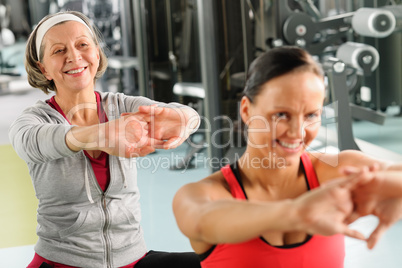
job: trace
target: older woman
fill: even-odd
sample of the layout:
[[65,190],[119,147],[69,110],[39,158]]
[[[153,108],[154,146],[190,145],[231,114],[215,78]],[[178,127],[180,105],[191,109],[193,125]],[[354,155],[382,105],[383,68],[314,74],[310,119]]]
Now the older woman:
[[9,136],[16,151],[27,163],[39,203],[37,219],[38,223],[37,234],[39,238],[35,248],[35,256],[29,267],[38,267],[43,264],[55,267],[153,267],[169,265],[177,267],[199,267],[196,255],[191,253],[171,254],[160,252],[147,252],[140,221],[141,217],[135,157],[144,156],[159,148],[173,148],[182,143],[197,126],[199,117],[193,109],[176,103],[166,104],[156,102],[143,97],[136,97],[94,91],[96,79],[100,78],[107,66],[107,60],[101,48],[99,36],[87,18],[79,12],[65,12],[47,16],[39,23],[30,36],[26,50],[26,67],[29,83],[47,93],[54,92],[54,96],[45,102],[40,101],[25,110],[10,127]]
[[[299,48],[291,47],[274,48],[257,58],[251,65],[240,106],[240,115],[248,130],[248,144],[245,152],[236,163],[224,167],[219,171],[198,182],[183,186],[176,195],[173,203],[174,211],[179,228],[188,237],[195,252],[200,255],[202,267],[208,268],[215,267],[273,267],[338,268],[343,267],[344,257],[344,235],[362,239],[362,235],[348,228],[346,221],[353,213],[352,191],[357,191],[359,200],[363,200],[364,195],[360,187],[366,183],[365,189],[373,194],[373,172],[383,172],[386,178],[388,170],[395,169],[398,175],[402,175],[401,168],[369,157],[358,151],[344,151],[335,155],[306,152],[305,149],[317,135],[319,130],[325,90],[322,70],[307,52]],[[359,209],[360,214],[372,213],[374,205],[369,208],[360,202]],[[335,178],[347,175],[350,176],[329,182]],[[355,170],[345,169],[349,165],[354,166]],[[379,237],[373,237],[372,245]],[[398,219],[394,216],[388,223]],[[318,187],[324,183],[329,184],[324,187]],[[381,209],[377,214],[383,214]],[[400,199],[395,202],[401,204]]]

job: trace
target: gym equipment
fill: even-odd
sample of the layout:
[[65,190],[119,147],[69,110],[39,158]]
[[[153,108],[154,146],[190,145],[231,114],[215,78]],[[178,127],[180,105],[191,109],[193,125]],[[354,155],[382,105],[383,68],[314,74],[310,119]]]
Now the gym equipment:
[[[179,82],[174,85],[173,90],[174,94],[180,96],[184,96],[193,98],[197,99],[197,103],[193,105],[189,105],[194,107],[201,116],[204,114],[203,107],[204,107],[205,91],[202,83]],[[197,132],[188,137],[188,141],[189,147],[185,156],[182,160],[175,164],[170,167],[171,170],[181,170],[195,167],[191,163],[197,154],[201,152],[208,147],[204,133],[201,140],[197,142],[193,139]]]

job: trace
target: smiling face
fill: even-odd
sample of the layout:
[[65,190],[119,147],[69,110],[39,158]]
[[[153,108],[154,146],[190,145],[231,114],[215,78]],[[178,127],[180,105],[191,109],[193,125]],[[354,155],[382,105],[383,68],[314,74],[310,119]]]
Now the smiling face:
[[53,80],[58,91],[63,90],[67,90],[78,91],[86,89],[94,90],[94,78],[99,66],[99,49],[95,44],[91,35],[86,26],[81,23],[74,21],[68,21],[63,23],[56,25],[49,30],[44,37],[43,41],[44,49],[43,59],[39,66],[42,72],[48,80]]
[[313,72],[300,70],[285,74],[270,80],[261,86],[261,90],[252,103],[247,97],[243,97],[241,104],[240,112],[243,120],[248,126],[248,150],[260,157],[265,157],[275,152],[276,157],[281,157],[285,159],[287,164],[298,163],[301,155],[308,144],[317,136],[320,126],[325,87],[322,78]]

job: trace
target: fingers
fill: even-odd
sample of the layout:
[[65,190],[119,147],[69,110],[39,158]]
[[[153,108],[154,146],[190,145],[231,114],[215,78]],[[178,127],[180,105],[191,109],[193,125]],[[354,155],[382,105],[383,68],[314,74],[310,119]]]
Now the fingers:
[[377,168],[373,165],[369,166],[364,166],[360,168],[359,168],[352,166],[345,166],[340,168],[340,172],[347,176],[356,175],[361,175],[366,174],[369,172],[375,171],[376,169]]
[[349,177],[349,179],[356,183],[354,186],[356,186],[357,183],[362,184],[360,185],[366,184],[374,179],[376,169],[378,168],[374,165],[370,166],[365,166],[359,169],[358,169],[354,167],[342,167],[340,171],[344,174]]
[[359,173],[360,170],[361,169],[353,166],[344,166],[339,169],[340,173],[341,173],[348,176],[351,175]]
[[155,150],[153,147],[149,146],[144,147],[140,148],[137,148],[132,146],[127,148],[126,158],[130,158],[143,157],[149,154],[154,152]]
[[166,141],[164,145],[163,146],[164,149],[172,149],[176,148],[183,143],[184,139],[183,139],[180,137],[173,137]]
[[165,149],[164,146],[166,143],[166,141],[162,140],[155,139],[151,138],[149,138],[148,143],[147,145],[152,147],[156,149]]
[[373,249],[375,245],[376,245],[380,238],[385,232],[389,227],[390,226],[381,222],[380,222],[376,228],[371,234],[367,241],[367,246],[369,249]]
[[369,166],[369,170],[370,172],[374,172],[380,170],[380,166],[379,163],[373,163],[373,164]]
[[366,240],[365,236],[361,233],[355,230],[349,229],[346,225],[345,228],[343,232],[344,235],[349,237],[361,240]]
[[347,190],[353,190],[357,185],[362,180],[360,176],[349,176],[345,178],[343,178],[345,177],[332,180],[322,185],[325,187],[330,187],[334,188],[338,187],[343,188]]
[[[139,111],[135,113],[121,113],[120,116],[122,117],[126,117],[126,119],[132,119],[140,121],[147,123],[150,123],[155,114],[157,113],[149,111],[149,113],[147,112],[143,112]],[[143,107],[147,107],[149,106],[145,106]],[[149,108],[147,109],[151,109],[153,108]],[[162,107],[161,109],[163,109]]]
[[361,215],[355,211],[354,211],[345,219],[345,223],[347,224],[351,224],[352,223],[361,217]]
[[133,117],[139,120],[143,120],[146,121],[145,118],[146,118],[145,114],[138,112],[135,113],[131,112],[124,112],[126,113],[122,113],[121,112],[120,117]]
[[356,167],[352,166],[345,166],[340,168],[340,172],[346,175],[356,174],[362,171],[366,171],[373,172],[378,171],[380,168],[380,164],[375,162],[368,166],[365,166],[361,168]]
[[139,156],[142,157],[154,152],[155,152],[155,148],[154,148],[150,146],[146,146],[146,147],[141,148],[139,152]]
[[154,105],[146,106],[140,106],[138,109],[139,112],[142,113],[154,115],[158,115],[162,113],[164,110],[164,108],[162,107],[157,107],[157,106],[155,103]]

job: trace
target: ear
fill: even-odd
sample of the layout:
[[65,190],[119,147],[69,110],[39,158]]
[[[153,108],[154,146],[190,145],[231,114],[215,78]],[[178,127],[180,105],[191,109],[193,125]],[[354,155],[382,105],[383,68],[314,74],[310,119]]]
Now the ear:
[[47,72],[43,64],[39,61],[38,60],[37,65],[38,67],[42,73],[49,81],[53,80],[53,79]]
[[251,107],[251,103],[248,97],[244,96],[243,96],[241,100],[240,107],[240,115],[242,119],[243,122],[247,125],[247,124],[249,120],[251,115],[250,112]]

